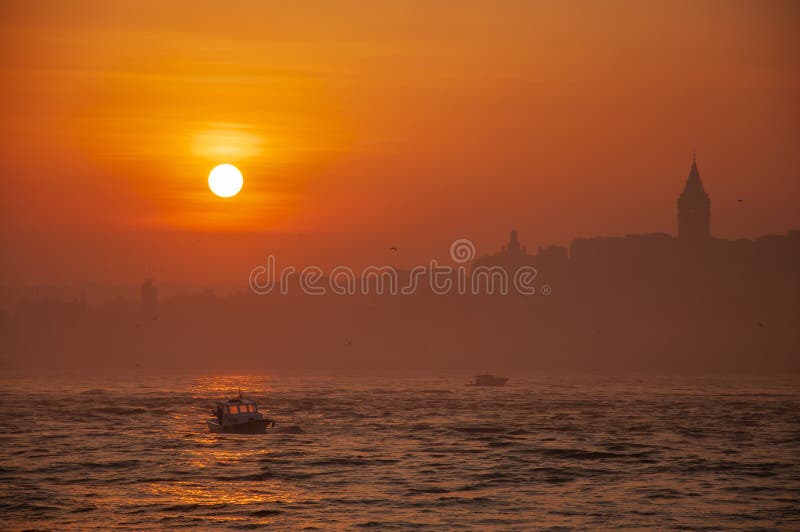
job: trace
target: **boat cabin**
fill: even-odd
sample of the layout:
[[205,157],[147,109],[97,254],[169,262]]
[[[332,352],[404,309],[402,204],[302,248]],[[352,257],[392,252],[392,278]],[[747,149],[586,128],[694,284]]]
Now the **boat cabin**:
[[236,405],[229,402],[221,403],[218,404],[218,408],[224,409],[224,413],[227,414],[255,413],[259,411],[256,403],[251,401],[237,401]]
[[240,422],[244,420],[255,419],[261,419],[256,401],[254,401],[242,398],[237,398],[217,403],[215,414],[220,424],[224,423],[225,421]]

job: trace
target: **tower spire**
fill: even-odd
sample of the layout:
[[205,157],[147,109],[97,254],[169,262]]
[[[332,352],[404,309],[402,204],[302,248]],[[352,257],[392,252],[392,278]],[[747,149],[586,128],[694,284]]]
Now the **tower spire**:
[[701,196],[706,194],[700,177],[696,162],[696,157],[693,152],[693,159],[689,174],[684,188],[684,193],[696,194]]
[[710,198],[704,189],[696,163],[696,153],[693,149],[693,161],[683,190],[678,199],[679,240],[696,244],[706,241],[710,236]]

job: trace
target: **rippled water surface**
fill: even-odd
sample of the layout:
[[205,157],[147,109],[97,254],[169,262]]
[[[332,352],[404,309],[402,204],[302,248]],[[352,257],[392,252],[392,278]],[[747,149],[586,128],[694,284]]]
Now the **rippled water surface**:
[[[425,528],[504,529],[616,529],[621,527],[667,529],[800,529],[800,397],[795,379],[615,378],[513,376],[507,388],[468,389],[462,376],[402,377],[247,377],[7,378],[0,381],[0,529],[161,529],[177,527],[212,529],[247,529],[272,526],[280,529]],[[277,429],[265,435],[213,435],[204,426],[215,400],[232,396],[239,385],[278,419]]]

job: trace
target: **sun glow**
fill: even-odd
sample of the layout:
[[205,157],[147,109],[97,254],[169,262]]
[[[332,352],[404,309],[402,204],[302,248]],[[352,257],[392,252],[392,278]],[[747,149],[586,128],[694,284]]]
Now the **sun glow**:
[[240,171],[234,166],[230,164],[221,164],[212,169],[208,178],[208,185],[212,192],[218,196],[226,198],[234,196],[239,193],[243,185],[243,177]]
[[234,159],[240,161],[259,157],[264,153],[265,139],[258,133],[256,128],[250,125],[235,123],[210,123],[208,128],[193,135],[190,148],[195,155],[211,161],[222,159]]

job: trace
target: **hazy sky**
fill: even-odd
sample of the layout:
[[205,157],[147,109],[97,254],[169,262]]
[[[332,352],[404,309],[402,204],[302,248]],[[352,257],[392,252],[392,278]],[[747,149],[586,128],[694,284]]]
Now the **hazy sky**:
[[[676,202],[696,147],[699,170],[712,200],[712,233],[722,237],[754,236],[800,226],[800,4],[791,1],[445,2],[96,1],[0,1],[0,106],[3,122],[0,150],[0,283],[135,281],[149,275],[165,281],[245,283],[247,272],[271,251],[285,263],[362,264],[368,261],[406,266],[445,256],[453,238],[471,237],[482,251],[495,251],[515,226],[526,245],[566,244],[575,237],[675,230]],[[244,190],[235,198],[223,200],[209,193],[208,170],[223,161],[237,165],[245,176]]]

